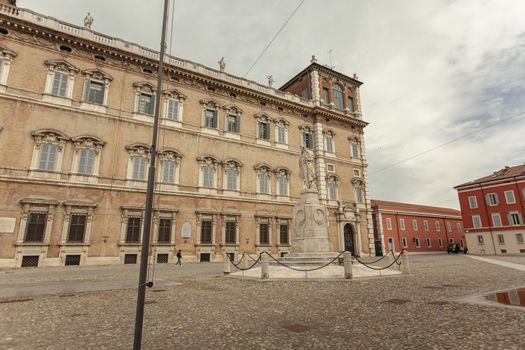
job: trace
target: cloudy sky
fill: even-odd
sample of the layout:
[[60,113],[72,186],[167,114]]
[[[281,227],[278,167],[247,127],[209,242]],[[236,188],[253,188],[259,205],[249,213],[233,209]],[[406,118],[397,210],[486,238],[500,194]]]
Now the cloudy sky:
[[[356,73],[364,83],[361,90],[364,117],[370,124],[365,131],[370,176],[369,183],[373,198],[458,208],[457,197],[453,186],[488,174],[506,165],[524,164],[525,158],[525,21],[525,0],[306,0],[247,78],[264,83],[266,74],[271,74],[279,86],[309,64],[310,55],[315,54],[322,64],[330,63],[328,51],[333,49],[332,62],[336,70],[349,75]],[[174,24],[171,49],[173,55],[216,68],[218,59],[224,55],[229,73],[244,76],[259,54],[301,1],[293,0],[175,0]],[[79,25],[89,10],[94,18],[93,30],[131,41],[158,50],[163,0],[17,0],[20,6]]]

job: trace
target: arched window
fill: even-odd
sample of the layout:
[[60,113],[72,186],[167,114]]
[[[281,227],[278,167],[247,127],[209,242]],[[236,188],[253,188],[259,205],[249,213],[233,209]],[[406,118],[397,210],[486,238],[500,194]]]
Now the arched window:
[[341,110],[344,108],[343,96],[343,91],[340,85],[336,83],[333,86],[333,96],[335,107]]

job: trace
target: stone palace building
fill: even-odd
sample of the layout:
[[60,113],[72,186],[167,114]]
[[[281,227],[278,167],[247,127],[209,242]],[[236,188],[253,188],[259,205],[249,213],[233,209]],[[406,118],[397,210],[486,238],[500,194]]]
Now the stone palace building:
[[222,63],[217,70],[174,57],[167,57],[162,91],[155,91],[159,52],[90,30],[90,23],[82,28],[29,10],[11,6],[7,0],[0,1],[0,267],[118,264],[133,264],[139,260],[155,95],[161,93],[159,141],[151,253],[158,263],[172,263],[176,250],[181,249],[186,261],[218,261],[224,254],[254,253],[267,250],[276,255],[287,254],[294,236],[292,212],[301,191],[298,159],[302,147],[307,148],[315,160],[316,182],[320,199],[328,207],[329,233],[335,251],[349,249],[360,255],[375,254],[363,132],[367,123],[362,119],[359,88],[362,82],[316,63],[313,57],[312,63],[279,89],[227,74]]

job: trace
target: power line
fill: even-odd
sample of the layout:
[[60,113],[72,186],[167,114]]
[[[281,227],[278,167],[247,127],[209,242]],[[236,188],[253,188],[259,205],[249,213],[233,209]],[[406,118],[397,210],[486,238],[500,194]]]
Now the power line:
[[266,46],[261,53],[257,58],[255,61],[245,74],[243,78],[247,78],[246,77],[258,62],[277,37],[285,27],[305,1],[306,0],[302,0],[294,10],[288,18],[280,28],[269,43]]
[[467,133],[461,136],[431,148],[398,161],[372,172],[368,176],[373,175],[393,167],[400,164],[418,157],[448,145],[456,142],[470,136],[497,125],[502,122],[506,121],[521,115],[525,114],[525,110],[520,112],[505,118],[504,118],[494,123],[481,128],[469,133]]

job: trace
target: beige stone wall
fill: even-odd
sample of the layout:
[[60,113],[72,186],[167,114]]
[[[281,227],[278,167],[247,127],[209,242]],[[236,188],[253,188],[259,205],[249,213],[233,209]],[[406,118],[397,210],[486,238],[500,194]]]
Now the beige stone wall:
[[[492,234],[489,232],[476,232],[466,233],[468,252],[477,255],[493,255],[496,251],[496,255],[515,254],[525,254],[525,243],[519,243],[515,234],[521,234],[525,240],[525,232],[522,230],[506,230],[504,231],[493,231]],[[498,235],[503,235],[504,242],[500,243],[498,239]],[[483,236],[483,244],[480,244],[478,238],[479,235]]]
[[[134,144],[151,144],[152,118],[138,117],[135,112],[135,83],[147,82],[155,86],[155,77],[141,72],[148,60],[136,57],[121,57],[109,47],[99,52],[71,43],[72,53],[61,52],[59,48],[65,42],[44,37],[36,39],[9,27],[9,34],[0,38],[0,47],[16,52],[11,64],[5,93],[0,92],[0,194],[0,217],[16,218],[16,226],[13,233],[0,233],[0,265],[13,265],[24,248],[17,245],[23,214],[21,201],[25,198],[53,200],[60,202],[53,217],[49,243],[43,251],[50,264],[61,264],[60,240],[64,230],[66,201],[77,200],[94,203],[90,242],[86,251],[87,263],[121,261],[123,248],[120,244],[122,206],[141,206],[145,199],[145,186],[131,186],[127,178],[129,155],[125,147]],[[301,191],[298,164],[298,156],[301,145],[301,127],[320,124],[323,130],[332,130],[335,134],[335,156],[326,154],[323,148],[324,142],[316,142],[316,155],[323,161],[319,164],[333,164],[340,179],[338,190],[341,203],[350,207],[356,201],[352,179],[353,169],[359,169],[365,174],[363,160],[352,158],[349,138],[360,137],[364,124],[356,119],[335,114],[329,118],[330,110],[318,115],[312,108],[269,97],[254,90],[244,89],[214,79],[171,67],[169,75],[175,77],[164,82],[163,91],[175,89],[184,95],[182,122],[178,125],[168,124],[162,118],[157,150],[174,149],[181,153],[179,189],[164,189],[156,199],[156,205],[166,208],[176,209],[175,244],[167,248],[172,255],[174,249],[182,249],[186,256],[198,258],[196,211],[203,209],[216,212],[216,242],[220,242],[222,231],[220,213],[235,211],[240,214],[238,252],[255,252],[256,232],[255,215],[262,213],[273,219],[270,251],[277,253],[286,247],[277,247],[278,217],[291,217],[293,207]],[[233,196],[222,191],[222,166],[219,166],[217,191],[199,192],[199,164],[196,158],[210,154],[220,161],[235,159],[242,163],[239,195]],[[54,177],[40,175],[31,170],[35,141],[32,133],[42,129],[53,129],[65,135],[62,165]],[[100,168],[95,182],[77,182],[72,174],[75,148],[72,138],[88,135],[101,139],[104,145],[100,152]],[[45,61],[64,60],[76,68],[72,99],[51,99],[44,93],[49,70]],[[84,70],[99,69],[112,78],[105,110],[87,110],[83,100]],[[289,199],[276,197],[276,175],[272,174],[271,195],[262,197],[256,193],[256,173],[253,167],[262,162],[274,169],[284,166],[291,171]],[[256,115],[265,114],[272,120],[286,120],[288,124],[288,144],[285,148],[276,146],[274,123],[272,122],[269,142],[261,144],[257,138]],[[218,128],[211,133],[202,126],[202,100],[212,100],[219,105]],[[225,107],[234,106],[242,110],[239,137],[230,139],[225,133]],[[342,233],[335,214],[335,203],[329,203],[330,234],[336,251],[341,249]],[[370,252],[367,217],[368,205],[359,205],[360,215],[361,248],[364,255]],[[180,238],[181,225],[185,222],[192,223],[192,236],[189,240]],[[212,247],[214,255],[221,256],[221,246]],[[107,58],[103,63],[94,59],[95,53]],[[293,223],[290,222],[291,236],[293,240]]]

